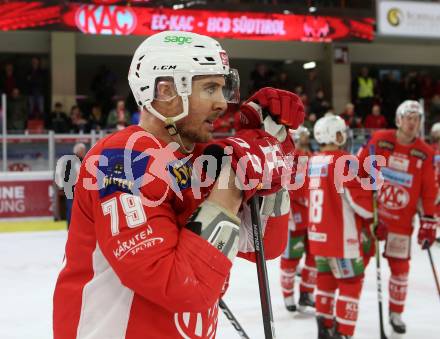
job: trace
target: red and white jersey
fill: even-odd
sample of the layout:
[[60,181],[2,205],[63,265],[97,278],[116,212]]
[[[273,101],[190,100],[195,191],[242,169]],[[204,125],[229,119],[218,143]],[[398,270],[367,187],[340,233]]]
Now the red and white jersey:
[[[435,153],[434,156],[434,166],[436,173],[437,180],[437,184],[440,185],[440,149],[438,145],[439,144],[435,144],[430,146],[434,147],[433,148]],[[436,200],[437,216],[440,216],[440,186],[438,191]]]
[[384,181],[378,192],[378,211],[379,217],[388,227],[389,231],[396,233],[410,235],[413,229],[412,220],[417,210],[419,200],[423,209],[423,214],[432,216],[436,214],[435,205],[435,200],[438,190],[434,167],[434,152],[432,148],[418,137],[411,145],[402,145],[397,142],[395,130],[383,130],[373,134],[368,144],[360,150],[359,157],[361,168],[365,158],[369,156],[369,146],[374,143],[376,155],[384,156],[387,164],[381,168]]
[[289,222],[289,229],[293,231],[303,230],[307,229],[308,223],[308,206],[309,192],[307,180],[307,165],[312,153],[299,150],[295,148],[294,155],[297,165],[297,169],[295,175],[295,185],[300,185],[300,187],[294,190],[289,191],[291,203],[292,216]]
[[359,178],[353,175],[351,180],[343,181],[342,173],[349,174],[348,162],[357,162],[356,157],[342,150],[319,152],[312,156],[308,164],[309,196],[309,222],[308,235],[310,250],[313,255],[342,258],[357,258],[361,256],[361,244],[360,240],[361,218],[372,218],[372,192],[362,188]]
[[[192,158],[187,162],[184,155],[147,136],[144,130],[137,126],[131,126],[103,139],[90,150],[83,162],[76,187],[72,216],[65,252],[64,264],[57,281],[54,296],[53,328],[55,339],[154,338],[181,338],[202,339],[215,338],[218,309],[218,301],[232,264],[226,256],[201,237],[184,227],[190,215],[204,199],[204,195],[196,198],[191,186]],[[267,259],[279,256],[285,248],[285,237],[287,226],[287,217],[285,223],[267,221],[264,239]],[[249,252],[242,256],[253,258]]]

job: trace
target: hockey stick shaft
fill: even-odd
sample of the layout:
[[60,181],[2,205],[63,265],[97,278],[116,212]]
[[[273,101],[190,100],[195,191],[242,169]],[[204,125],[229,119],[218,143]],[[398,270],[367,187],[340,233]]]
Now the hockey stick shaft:
[[[383,339],[387,339],[384,328],[383,304],[382,291],[381,266],[380,250],[380,246],[379,242],[377,238],[375,238],[376,279],[377,285],[378,308],[379,312],[380,338]],[[377,227],[378,223],[378,218],[377,195],[377,178],[373,177],[373,230]],[[369,147],[369,152],[370,156],[375,157],[375,147],[372,143]],[[373,159],[372,158],[371,167],[371,172],[373,176],[374,170]]]
[[249,339],[249,337],[231,311],[226,304],[221,298],[219,301],[219,306],[228,320],[230,321],[232,325],[236,330],[240,337],[240,338],[245,339]]
[[440,284],[437,272],[434,263],[432,255],[430,248],[427,248],[427,250],[429,258],[433,273],[437,289],[440,298]]
[[273,317],[270,294],[264,251],[262,236],[262,232],[258,196],[251,197],[250,203],[252,224],[255,252],[258,280],[263,321],[265,336],[266,339],[271,339],[275,338],[275,335],[273,323]]

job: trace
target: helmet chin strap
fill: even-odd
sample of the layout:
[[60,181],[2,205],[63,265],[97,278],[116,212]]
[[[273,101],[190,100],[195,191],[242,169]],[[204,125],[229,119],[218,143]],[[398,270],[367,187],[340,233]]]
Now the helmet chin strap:
[[176,122],[187,116],[189,112],[189,101],[187,95],[181,95],[183,106],[183,112],[173,117],[165,117],[159,112],[151,105],[151,101],[147,101],[144,106],[150,112],[157,118],[164,122],[166,129],[173,140],[178,143],[183,153],[188,154],[193,152],[195,145],[193,144],[189,149],[185,146],[179,133],[176,124]]

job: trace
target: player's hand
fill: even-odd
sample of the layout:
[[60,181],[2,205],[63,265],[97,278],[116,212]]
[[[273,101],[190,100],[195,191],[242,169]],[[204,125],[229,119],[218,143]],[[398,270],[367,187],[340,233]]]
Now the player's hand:
[[388,233],[388,228],[386,224],[380,221],[379,222],[376,228],[372,230],[374,232],[372,232],[377,240],[381,241],[386,240]]
[[275,123],[280,124],[292,129],[297,129],[299,125],[303,122],[305,114],[304,110],[304,106],[300,98],[294,93],[287,91],[268,87],[266,87],[259,90],[240,106],[241,115],[240,122],[240,127],[250,129],[261,128],[267,113],[270,115]]
[[420,220],[421,225],[418,234],[418,243],[421,245],[422,249],[426,249],[430,247],[434,242],[436,237],[436,229],[438,221],[433,217],[427,216],[423,216]]
[[[229,161],[232,168],[236,175],[236,180],[243,193],[244,201],[249,200],[254,194],[265,195],[279,191],[281,187],[282,178],[290,178],[292,169],[292,164],[286,160],[281,145],[278,140],[262,130],[258,129],[240,130],[235,136],[215,141],[209,144],[204,150],[204,154],[213,156],[217,161],[216,178],[221,169]],[[208,175],[213,176],[209,172]]]

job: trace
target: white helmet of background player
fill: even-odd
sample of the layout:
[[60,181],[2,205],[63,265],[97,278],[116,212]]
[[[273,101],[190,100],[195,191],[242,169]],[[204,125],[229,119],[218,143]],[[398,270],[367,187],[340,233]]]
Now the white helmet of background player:
[[[230,68],[227,54],[216,40],[209,37],[189,32],[171,31],[166,31],[154,35],[146,39],[137,49],[132,60],[128,76],[128,81],[138,106],[146,109],[160,120],[164,121],[170,134],[176,134],[175,122],[188,115],[189,105],[188,98],[192,91],[192,80],[194,76],[211,75],[221,75],[225,76],[226,85],[223,91],[224,96],[227,102],[234,103],[239,103],[239,78],[237,70]],[[176,92],[182,99],[183,105],[183,111],[176,116],[168,118],[152,107],[151,103],[155,98],[157,80],[173,78]]]
[[436,141],[440,140],[440,122],[437,122],[432,125],[430,133],[431,141],[432,142],[438,142]]
[[[317,121],[314,126],[314,137],[316,141],[320,144],[334,144],[338,146],[342,146],[346,143],[347,139],[347,129],[345,121],[341,117],[334,115],[326,115]],[[340,143],[337,139],[338,132],[342,135],[343,139]]]
[[401,119],[405,116],[411,113],[416,113],[422,118],[424,113],[423,108],[420,104],[419,102],[412,100],[405,100],[405,101],[401,103],[398,107],[396,111],[396,116],[395,120],[397,128],[398,127],[400,127],[401,123]]
[[301,125],[295,130],[291,130],[289,131],[291,135],[294,142],[297,143],[300,139],[303,134],[305,134],[308,138],[310,135],[310,131],[305,126]]

